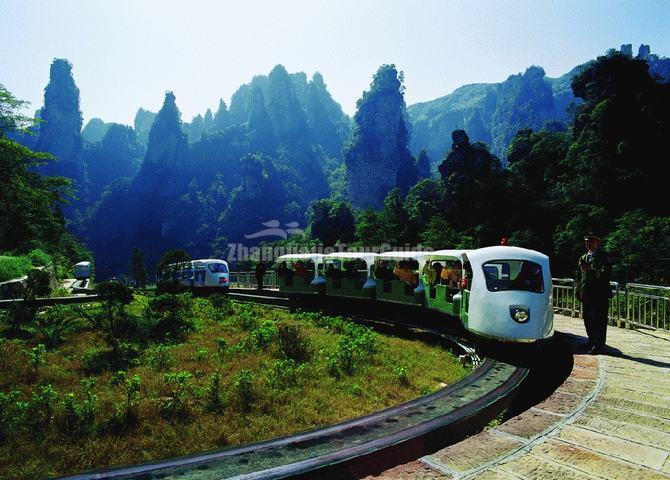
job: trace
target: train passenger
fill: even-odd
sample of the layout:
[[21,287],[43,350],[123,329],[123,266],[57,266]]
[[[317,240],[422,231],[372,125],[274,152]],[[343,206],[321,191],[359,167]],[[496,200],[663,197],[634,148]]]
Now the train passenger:
[[348,279],[358,279],[359,275],[359,271],[358,273],[355,268],[355,263],[352,261],[345,263],[345,268],[344,277]]
[[294,271],[288,268],[286,261],[282,261],[277,269],[277,273],[279,277],[285,277],[285,284],[288,286],[293,286],[293,281]]
[[342,277],[341,276],[341,271],[338,269],[336,269],[334,264],[330,263],[326,271],[325,276],[328,278],[333,278],[333,279]]
[[398,263],[398,267],[393,270],[393,274],[400,280],[407,284],[416,286],[417,282],[414,272],[409,268],[409,262],[405,261],[401,261]]
[[426,276],[425,277],[429,285],[433,284],[435,280],[435,271],[431,268],[430,264],[430,260],[426,260],[424,265],[422,269],[422,276]]
[[435,272],[435,279],[433,283],[433,285],[435,285],[439,283],[441,277],[441,273],[443,269],[443,267],[441,263],[440,262],[436,262],[433,264],[433,268]]
[[512,284],[514,289],[527,290],[537,292],[541,292],[543,288],[542,282],[541,267],[535,263],[529,262],[523,262],[519,273],[514,280]]
[[298,277],[306,277],[308,273],[304,263],[305,262],[299,261],[295,265],[295,275]]

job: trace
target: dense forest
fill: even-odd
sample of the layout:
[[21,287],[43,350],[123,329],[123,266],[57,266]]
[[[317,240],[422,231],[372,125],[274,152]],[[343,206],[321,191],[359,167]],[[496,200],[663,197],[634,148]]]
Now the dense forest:
[[[281,65],[241,86],[232,96],[229,107],[222,99],[216,107],[183,122],[175,94],[167,91],[159,113],[139,108],[133,126],[110,124],[94,117],[84,127],[71,63],[55,58],[37,124],[4,127],[2,140],[17,150],[12,154],[32,183],[16,181],[43,194],[41,211],[23,221],[26,225],[46,214],[43,226],[54,233],[8,229],[1,235],[4,251],[20,253],[40,246],[66,257],[86,255],[64,226],[94,254],[98,278],[128,273],[132,251],[139,249],[152,267],[166,249],[184,248],[194,257],[225,256],[228,243],[242,242],[251,245],[281,237],[283,244],[423,245],[435,248],[495,245],[505,235],[511,244],[538,249],[551,255],[554,274],[571,276],[584,232],[596,232],[606,237],[605,245],[615,258],[618,279],[667,282],[670,253],[670,223],[668,202],[660,201],[664,143],[670,131],[670,59],[657,57],[643,45],[635,56],[628,45],[574,69],[558,79],[548,79],[537,65],[498,84],[468,85],[432,102],[406,106],[404,76],[394,65],[381,65],[358,102],[354,118],[348,118],[330,94],[321,74],[288,73]],[[5,210],[21,211],[19,194],[2,202]],[[255,234],[267,228],[277,232],[273,238]],[[19,102],[4,90],[4,105]],[[55,160],[45,163],[46,155],[32,152],[49,152]]]

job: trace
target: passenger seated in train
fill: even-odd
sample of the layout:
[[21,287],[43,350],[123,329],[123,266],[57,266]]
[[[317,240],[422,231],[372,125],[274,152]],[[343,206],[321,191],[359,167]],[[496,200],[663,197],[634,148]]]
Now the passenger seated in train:
[[400,280],[407,284],[417,286],[416,276],[410,267],[411,263],[408,261],[400,261],[397,267],[393,270],[393,274]]
[[289,286],[293,286],[293,281],[294,271],[288,268],[286,261],[282,261],[277,269],[277,275],[280,277],[284,277],[285,281],[285,285]]
[[426,260],[421,272],[428,284],[432,285],[434,283],[435,279],[435,271],[431,268],[430,264],[430,260]]
[[518,275],[516,277],[511,283],[511,289],[525,290],[535,292],[542,293],[543,291],[541,268],[538,264],[525,261],[522,265]]
[[438,284],[441,278],[441,273],[443,269],[443,267],[441,263],[440,262],[436,262],[433,264],[433,268],[435,273],[435,278],[433,282],[433,286],[434,285]]
[[341,286],[342,271],[336,267],[334,263],[329,263],[325,274],[326,278],[328,278],[332,280],[334,288],[340,288]]
[[356,269],[355,261],[345,262],[345,267],[344,276],[345,278],[355,280],[359,278],[359,273]]
[[308,273],[304,263],[305,262],[299,261],[295,264],[294,263],[295,269],[295,275],[298,277],[306,277]]
[[375,278],[382,281],[383,291],[387,293],[391,293],[391,281],[395,278],[390,264],[388,260],[381,260],[378,264],[375,270]]

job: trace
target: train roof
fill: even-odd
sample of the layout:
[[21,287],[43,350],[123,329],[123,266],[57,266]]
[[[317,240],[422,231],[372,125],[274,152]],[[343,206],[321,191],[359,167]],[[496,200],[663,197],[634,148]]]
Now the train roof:
[[391,251],[378,254],[377,255],[376,259],[399,259],[412,258],[417,260],[420,262],[432,252],[426,251]]
[[227,264],[227,262],[225,260],[212,258],[207,258],[209,259],[194,259],[191,261],[196,262],[201,262],[218,263],[222,263]]
[[550,262],[548,256],[539,252],[532,250],[518,247],[508,246],[492,246],[464,252],[471,263],[481,264],[493,260],[527,260],[542,264]]
[[330,254],[324,255],[324,259],[360,259],[364,260],[367,264],[371,264],[379,254],[367,252],[335,252]]
[[322,259],[324,255],[316,253],[298,253],[296,254],[288,254],[282,255],[276,258],[275,262],[290,260],[295,260],[308,259],[313,261],[316,263]]
[[463,254],[468,254],[474,250],[457,250],[445,249],[443,250],[439,250],[430,252],[426,252],[426,258],[431,260],[436,259],[441,259],[446,257],[462,259]]

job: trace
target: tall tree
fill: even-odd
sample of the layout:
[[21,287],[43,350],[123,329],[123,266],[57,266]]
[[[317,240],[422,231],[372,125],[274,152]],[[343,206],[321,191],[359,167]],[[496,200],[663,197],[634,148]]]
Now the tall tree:
[[147,280],[148,275],[146,266],[144,261],[144,257],[142,252],[139,248],[135,247],[132,254],[131,261],[131,269],[130,274],[134,281],[136,287],[144,288],[146,286]]

